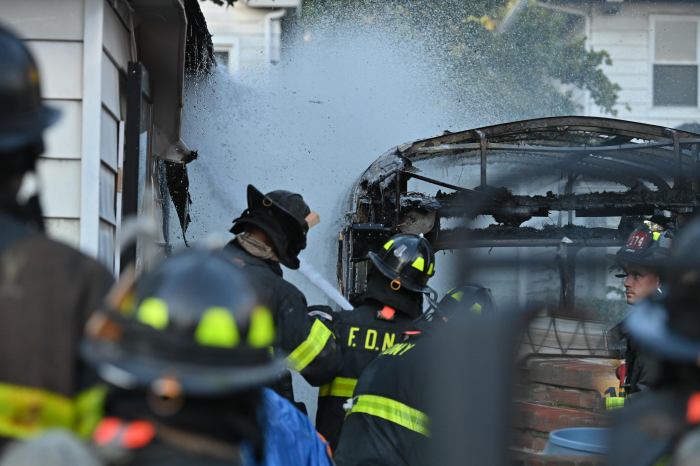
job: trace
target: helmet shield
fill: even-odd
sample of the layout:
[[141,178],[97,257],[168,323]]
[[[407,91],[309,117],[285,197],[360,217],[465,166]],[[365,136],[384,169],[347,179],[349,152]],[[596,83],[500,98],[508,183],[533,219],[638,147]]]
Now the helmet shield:
[[402,287],[414,292],[429,293],[430,289],[427,285],[429,279],[434,275],[435,267],[435,259],[432,247],[426,239],[416,235],[400,234],[393,237],[383,245],[383,253],[368,252],[368,256],[377,270],[392,282],[392,289],[398,290]]

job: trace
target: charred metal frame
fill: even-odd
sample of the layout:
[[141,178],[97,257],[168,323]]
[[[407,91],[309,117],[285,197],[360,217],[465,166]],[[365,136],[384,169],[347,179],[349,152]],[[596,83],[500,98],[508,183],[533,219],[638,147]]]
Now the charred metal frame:
[[[358,180],[349,202],[346,224],[340,236],[338,278],[343,291],[351,300],[361,292],[366,266],[360,253],[402,229],[402,214],[413,209],[436,213],[435,225],[426,235],[436,250],[496,247],[555,247],[567,243],[560,251],[561,305],[573,303],[574,264],[576,254],[582,247],[604,247],[620,245],[628,233],[630,224],[624,220],[631,216],[652,215],[665,209],[681,216],[696,211],[700,201],[700,135],[678,130],[628,121],[600,118],[570,116],[519,121],[442,135],[395,147],[377,159]],[[488,166],[501,163],[512,163],[551,167],[558,163],[565,167],[566,187],[563,193],[548,192],[544,195],[516,195],[506,186],[488,186]],[[479,165],[480,185],[473,188],[459,186],[420,174],[415,162],[432,159],[448,160],[452,157],[457,162],[472,161]],[[551,211],[568,211],[580,217],[623,217],[619,228],[592,228],[570,225],[540,229],[524,228],[519,225],[531,218],[548,216]],[[579,174],[615,183],[628,189],[621,192],[574,193],[571,188]],[[491,214],[499,224],[480,229],[441,229],[439,218],[472,217]],[[432,196],[407,191],[409,179],[416,179],[453,191]],[[479,206],[477,211],[469,211],[473,205]]]

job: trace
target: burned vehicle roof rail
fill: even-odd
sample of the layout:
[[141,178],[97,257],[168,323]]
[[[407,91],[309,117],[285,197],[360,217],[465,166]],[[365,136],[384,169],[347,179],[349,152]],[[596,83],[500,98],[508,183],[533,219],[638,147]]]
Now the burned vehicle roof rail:
[[[439,250],[496,247],[551,247],[559,245],[564,238],[571,247],[605,247],[619,245],[630,231],[635,219],[665,211],[681,216],[691,214],[698,208],[700,180],[700,135],[675,129],[615,119],[574,116],[564,116],[512,122],[445,134],[396,146],[379,157],[362,175],[352,190],[339,246],[338,277],[342,290],[351,300],[361,294],[367,266],[363,260],[368,250],[379,245],[390,233],[422,233]],[[592,225],[596,219],[618,219],[616,226]]]

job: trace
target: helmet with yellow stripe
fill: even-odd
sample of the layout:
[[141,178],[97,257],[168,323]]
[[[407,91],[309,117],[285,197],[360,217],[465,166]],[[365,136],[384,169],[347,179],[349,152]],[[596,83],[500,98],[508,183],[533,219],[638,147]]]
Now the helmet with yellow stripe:
[[405,288],[413,292],[428,293],[432,290],[427,286],[428,280],[435,274],[435,258],[433,249],[430,243],[422,236],[406,234],[400,234],[394,236],[385,243],[380,253],[369,252],[368,256],[377,270],[391,281],[391,289],[395,291]]
[[101,377],[114,385],[127,389],[149,389],[157,394],[163,390],[187,395],[210,396],[229,394],[259,386],[277,379],[285,366],[283,360],[273,357],[270,349],[275,338],[273,317],[269,310],[259,304],[253,290],[239,269],[218,253],[210,251],[191,250],[169,257],[153,270],[136,280],[123,277],[110,294],[104,310],[97,311],[90,319],[82,349],[83,358],[96,368]]
[[467,310],[472,313],[478,315],[491,313],[495,309],[490,289],[474,283],[465,283],[457,287],[450,289],[439,302],[439,308],[443,315],[447,315],[460,310]]

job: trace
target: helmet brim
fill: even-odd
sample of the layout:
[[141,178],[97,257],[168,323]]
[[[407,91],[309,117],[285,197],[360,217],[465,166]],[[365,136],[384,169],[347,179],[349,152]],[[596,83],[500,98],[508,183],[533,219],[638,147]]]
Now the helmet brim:
[[668,325],[668,315],[667,311],[661,302],[648,300],[636,305],[623,324],[630,335],[639,346],[656,355],[666,360],[678,363],[696,365],[700,359],[700,343],[671,330]]
[[81,353],[84,360],[96,370],[100,377],[111,384],[124,389],[149,388],[154,382],[165,377],[173,377],[179,382],[184,393],[191,396],[213,396],[231,394],[271,383],[279,379],[287,368],[286,362],[280,358],[274,358],[264,365],[227,367],[185,363],[167,363],[160,359],[145,355],[128,354],[112,343],[86,340],[81,344]]
[[371,251],[367,253],[369,259],[380,273],[390,280],[400,280],[401,286],[411,291],[422,293],[430,293],[430,288],[426,286],[421,286],[414,283],[409,280],[403,279],[392,269],[385,264],[379,255]]
[[0,151],[7,152],[21,149],[36,142],[41,140],[45,130],[56,122],[60,117],[60,113],[57,109],[44,105],[38,112],[26,117],[16,117],[9,119],[4,119],[0,120]]

